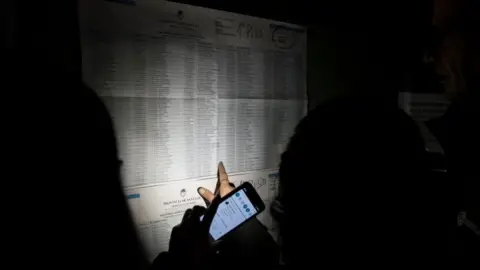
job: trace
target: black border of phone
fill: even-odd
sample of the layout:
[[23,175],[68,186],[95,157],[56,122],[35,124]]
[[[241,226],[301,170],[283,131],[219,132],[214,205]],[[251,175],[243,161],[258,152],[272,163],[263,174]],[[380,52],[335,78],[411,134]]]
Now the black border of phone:
[[221,199],[220,204],[222,203],[226,200],[231,197],[237,192],[242,189],[246,188],[247,189],[245,193],[251,202],[254,207],[258,208],[257,212],[255,214],[248,218],[240,224],[216,240],[215,241],[209,232],[209,237],[211,242],[216,242],[220,241],[235,231],[247,222],[261,213],[266,209],[266,207],[257,191],[255,189],[249,182],[244,182],[233,190],[227,195]]

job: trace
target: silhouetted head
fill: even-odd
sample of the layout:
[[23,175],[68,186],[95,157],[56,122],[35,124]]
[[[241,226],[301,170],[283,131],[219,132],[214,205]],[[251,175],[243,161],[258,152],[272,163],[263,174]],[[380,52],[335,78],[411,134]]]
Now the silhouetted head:
[[436,0],[435,3],[433,22],[437,35],[432,47],[429,51],[428,59],[434,63],[436,71],[440,77],[446,93],[449,98],[454,99],[461,98],[467,95],[474,94],[478,95],[479,88],[478,77],[480,73],[480,33],[477,28],[480,22],[480,2],[476,0]]
[[[426,205],[422,205],[428,182],[424,177],[424,144],[416,125],[403,111],[383,105],[381,100],[352,98],[329,102],[317,108],[301,121],[282,156],[280,168],[280,193],[279,200],[284,209],[280,219],[285,256],[295,263],[316,257],[308,251],[318,252],[320,247],[334,253],[349,253],[345,248],[365,250],[361,247],[373,242],[376,249],[389,243],[399,245],[399,236],[406,240],[404,233],[390,233],[400,228],[405,232],[411,232],[422,226],[421,218],[417,216]],[[313,242],[316,248],[298,249],[303,246],[311,247]]]
[[[327,32],[326,41],[330,51],[318,52],[320,63],[328,73],[318,73],[318,77],[326,77],[334,87],[345,85],[352,88],[349,94],[355,98],[341,99],[324,103],[308,114],[298,125],[281,160],[279,201],[281,206],[280,225],[285,262],[293,266],[317,261],[320,255],[358,255],[379,256],[395,252],[406,243],[410,252],[415,252],[424,247],[426,242],[423,236],[425,209],[431,207],[425,196],[429,182],[424,176],[424,144],[416,125],[405,113],[397,109],[395,101],[407,73],[422,63],[422,56],[425,48],[423,40],[428,34],[431,10],[428,6],[395,4],[372,6],[357,1],[352,10],[336,8],[331,20],[321,23],[319,32]],[[341,17],[344,10],[347,16]],[[360,88],[354,89],[357,83]]]

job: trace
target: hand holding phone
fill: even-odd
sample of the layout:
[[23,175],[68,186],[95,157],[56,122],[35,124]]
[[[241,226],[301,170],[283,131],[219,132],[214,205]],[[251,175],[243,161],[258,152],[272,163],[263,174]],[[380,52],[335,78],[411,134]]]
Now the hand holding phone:
[[[265,209],[265,205],[252,185],[247,182],[244,183],[235,189],[233,189],[233,185],[228,181],[228,176],[222,163],[219,163],[217,177],[217,184],[215,194],[219,194],[222,198],[211,224],[209,232],[212,241],[216,241],[233,231],[249,220],[253,218]],[[206,201],[210,201],[216,196],[208,190],[202,187],[197,190]]]
[[217,241],[241,226],[249,220],[253,218],[264,210],[265,210],[265,205],[254,188],[248,181],[239,186],[230,193],[224,197],[218,206],[209,229],[211,240]]
[[[216,249],[210,244],[212,243],[209,234],[210,226],[215,215],[221,199],[217,196],[212,202],[208,210],[201,206],[195,206],[191,209],[186,210],[180,224],[174,227],[171,234],[169,246],[169,254],[168,261],[182,263],[183,267],[191,269],[202,269],[210,266],[215,259]],[[162,258],[160,255],[154,260],[153,264],[162,265]],[[201,221],[200,217],[204,217]]]

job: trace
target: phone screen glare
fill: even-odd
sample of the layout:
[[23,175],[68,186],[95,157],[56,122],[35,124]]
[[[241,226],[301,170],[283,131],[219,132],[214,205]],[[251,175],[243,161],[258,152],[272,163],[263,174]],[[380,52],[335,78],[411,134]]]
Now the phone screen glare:
[[219,205],[216,213],[213,220],[209,231],[213,239],[217,240],[224,235],[233,229],[240,225],[246,220],[257,213],[257,209],[253,205],[246,194],[244,190],[238,190],[235,194],[224,201]]

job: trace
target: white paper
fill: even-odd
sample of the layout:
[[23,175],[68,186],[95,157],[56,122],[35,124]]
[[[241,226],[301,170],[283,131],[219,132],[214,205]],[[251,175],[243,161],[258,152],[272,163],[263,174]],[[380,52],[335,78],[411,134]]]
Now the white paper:
[[[223,161],[234,182],[252,181],[267,205],[267,211],[258,217],[275,236],[275,226],[268,212],[277,187],[276,172],[283,151],[298,122],[306,113],[306,33],[303,27],[290,24],[164,1],[105,1],[83,0],[79,2],[79,12],[82,48],[83,80],[102,97],[114,121],[120,157],[123,161],[122,182],[128,193],[138,192],[139,197],[127,196],[148,252],[152,256],[166,249],[171,228],[177,223],[186,209],[200,202],[195,190],[201,185],[214,185],[218,161]],[[164,205],[164,201],[184,199],[179,192],[186,189],[185,198],[195,198],[182,204]]]
[[[142,242],[144,245],[149,259],[153,260],[158,253],[168,250],[168,246],[170,234],[173,227],[180,223],[186,209],[191,208],[195,205],[205,206],[204,202],[197,192],[198,187],[202,186],[214,192],[215,186],[217,181],[216,177],[211,177],[194,180],[178,181],[172,183],[130,188],[126,189],[126,196],[138,231]],[[235,174],[229,176],[232,183],[239,185],[244,182],[250,182],[256,189],[266,206],[266,210],[257,217],[268,229],[271,234],[275,239],[278,235],[277,227],[269,213],[270,209],[270,204],[277,194],[278,180],[278,173],[274,170],[259,171]]]
[[125,191],[132,214],[141,240],[147,253],[148,259],[153,260],[160,252],[168,250],[168,244],[172,228],[181,222],[184,212],[195,205],[204,205],[203,200],[197,192],[197,188],[201,186],[214,190],[216,182],[216,178],[205,179],[190,181],[178,181],[174,183],[128,189]]

